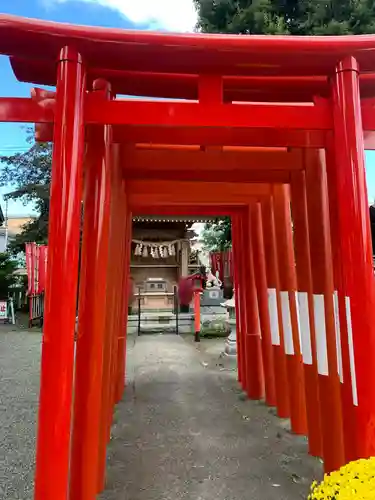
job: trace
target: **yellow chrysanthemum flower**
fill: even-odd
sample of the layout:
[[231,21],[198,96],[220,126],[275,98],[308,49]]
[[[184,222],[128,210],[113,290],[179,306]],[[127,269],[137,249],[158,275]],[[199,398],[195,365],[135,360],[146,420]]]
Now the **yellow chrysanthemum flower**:
[[367,459],[362,459],[348,464],[344,466],[337,471],[325,475],[323,481],[319,484],[314,480],[308,500],[374,500],[375,496],[375,457]]

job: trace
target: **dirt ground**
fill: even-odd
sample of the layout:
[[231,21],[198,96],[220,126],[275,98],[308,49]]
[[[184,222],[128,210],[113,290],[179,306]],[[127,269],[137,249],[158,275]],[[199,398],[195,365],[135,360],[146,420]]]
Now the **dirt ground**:
[[[204,340],[198,347],[189,338],[182,338],[175,335],[155,335],[130,339],[127,366],[127,390],[123,401],[117,406],[108,454],[107,481],[105,492],[100,496],[101,500],[280,500],[306,499],[309,486],[313,479],[322,477],[321,465],[318,460],[308,456],[306,439],[291,435],[288,429],[288,423],[275,417],[274,410],[267,408],[263,403],[246,400],[238,387],[233,364],[224,362],[220,357],[224,340]],[[40,333],[1,327],[0,333],[0,500],[32,500],[37,402],[39,389]]]

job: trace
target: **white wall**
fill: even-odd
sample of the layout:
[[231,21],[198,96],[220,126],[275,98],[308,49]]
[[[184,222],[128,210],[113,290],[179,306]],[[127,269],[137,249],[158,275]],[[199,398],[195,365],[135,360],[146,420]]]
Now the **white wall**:
[[8,233],[7,228],[3,227],[0,227],[0,253],[4,253],[6,251],[7,245],[7,239]]

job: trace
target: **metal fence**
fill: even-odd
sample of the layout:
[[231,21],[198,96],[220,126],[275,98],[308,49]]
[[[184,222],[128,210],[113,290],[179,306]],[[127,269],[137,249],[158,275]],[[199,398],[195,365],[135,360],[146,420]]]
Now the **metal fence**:
[[178,295],[178,287],[176,286],[174,286],[174,307],[173,311],[175,315],[175,319],[176,335],[179,335],[179,312],[180,307]]
[[138,291],[138,327],[137,332],[139,337],[141,334],[141,305],[142,301],[141,294],[141,288],[139,288]]
[[[178,336],[179,332],[179,325],[180,305],[178,295],[178,287],[174,285],[173,294],[173,306],[172,313],[175,318],[175,332]],[[136,318],[137,324],[136,331],[138,336],[142,335],[142,315],[143,311],[142,306],[142,297],[141,290],[139,287],[137,297],[137,320]]]

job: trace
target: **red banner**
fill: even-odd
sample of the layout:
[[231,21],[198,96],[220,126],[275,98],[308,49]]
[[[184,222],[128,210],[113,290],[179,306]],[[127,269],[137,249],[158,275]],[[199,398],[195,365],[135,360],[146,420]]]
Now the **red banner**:
[[41,293],[45,291],[46,282],[47,260],[48,254],[47,247],[48,246],[44,245],[39,247],[39,292],[37,293]]
[[214,252],[210,253],[211,270],[214,276],[218,270],[219,275],[219,279],[224,283],[224,278],[233,277],[232,262],[232,252],[233,251],[229,250],[224,252]]
[[25,249],[26,255],[26,265],[28,281],[28,295],[32,295],[32,282],[33,284],[32,275],[32,246],[30,243],[26,243],[26,251]]
[[38,293],[39,283],[39,248],[34,242],[32,245],[32,256],[34,265],[33,266],[33,294],[37,294]]
[[42,293],[45,289],[47,262],[47,246],[43,245],[40,246],[35,243],[28,243],[26,246],[26,264],[28,280],[28,295],[33,295]]

